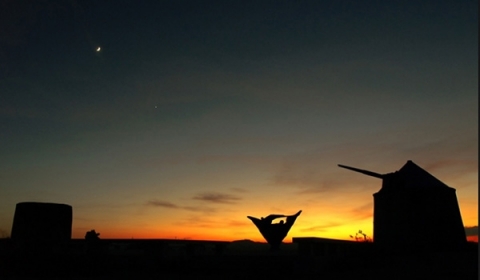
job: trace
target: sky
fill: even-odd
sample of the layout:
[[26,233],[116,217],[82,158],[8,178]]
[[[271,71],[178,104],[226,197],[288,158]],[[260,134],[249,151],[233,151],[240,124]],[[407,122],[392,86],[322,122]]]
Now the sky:
[[456,191],[464,225],[477,235],[478,215],[478,1],[449,1],[186,1],[0,0],[0,234],[10,235],[16,203],[27,201],[63,203],[73,206],[72,238],[84,238],[86,232],[94,228],[102,238],[164,238],[218,240],[264,240],[247,216],[262,217],[272,213],[290,215],[303,210],[286,239],[310,236],[345,239],[361,230],[369,236],[373,235],[373,194],[381,188],[381,180],[339,168],[337,163],[382,173],[397,172],[409,159]]

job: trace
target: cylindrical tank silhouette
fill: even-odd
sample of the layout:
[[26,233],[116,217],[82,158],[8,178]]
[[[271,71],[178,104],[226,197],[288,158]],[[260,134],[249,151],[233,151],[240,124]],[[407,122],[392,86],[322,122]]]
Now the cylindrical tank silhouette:
[[21,247],[30,250],[35,250],[35,248],[50,248],[55,245],[71,240],[72,224],[72,215],[73,213],[71,205],[52,203],[30,202],[21,202],[16,205],[11,235],[11,239],[17,244],[21,245]]

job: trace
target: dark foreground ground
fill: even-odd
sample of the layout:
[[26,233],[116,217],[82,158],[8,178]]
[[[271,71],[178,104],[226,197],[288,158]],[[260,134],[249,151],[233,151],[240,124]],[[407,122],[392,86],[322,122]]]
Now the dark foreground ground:
[[380,254],[372,252],[354,256],[331,258],[298,255],[291,247],[285,246],[282,252],[265,252],[267,246],[257,246],[258,250],[225,249],[221,254],[213,253],[184,254],[178,253],[160,254],[142,251],[109,251],[87,252],[83,251],[63,253],[39,253],[19,254],[11,251],[0,255],[0,279],[36,278],[65,279],[176,279],[190,277],[197,279],[273,279],[277,278],[306,279],[451,279],[478,279],[478,247],[474,247],[458,252],[427,253],[419,254]]

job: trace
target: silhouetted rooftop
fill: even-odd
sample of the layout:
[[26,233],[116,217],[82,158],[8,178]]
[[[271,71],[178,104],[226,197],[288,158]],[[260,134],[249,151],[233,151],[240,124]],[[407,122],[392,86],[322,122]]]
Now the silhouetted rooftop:
[[419,187],[426,188],[424,187],[433,188],[451,188],[429,173],[414,163],[413,161],[409,160],[398,172],[405,183],[405,186],[410,187],[415,187],[413,188]]

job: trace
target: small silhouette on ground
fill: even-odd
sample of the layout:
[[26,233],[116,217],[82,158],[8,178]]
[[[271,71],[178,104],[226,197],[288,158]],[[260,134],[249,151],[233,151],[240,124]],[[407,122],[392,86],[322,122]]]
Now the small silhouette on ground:
[[350,238],[354,239],[358,242],[373,242],[371,238],[361,230],[360,230],[354,235],[356,236],[350,235]]
[[[272,251],[280,250],[278,249],[283,240],[287,235],[297,218],[301,214],[301,210],[293,215],[288,216],[281,214],[272,214],[266,217],[259,219],[251,216],[247,216],[255,225],[259,230],[262,235],[265,239],[270,245]],[[286,222],[281,221],[281,222],[273,224],[272,221],[278,218],[286,218]]]
[[99,237],[100,233],[97,233],[95,230],[91,229],[93,230],[87,232],[85,236],[86,244],[86,253],[90,255],[94,255],[98,254],[101,250],[100,238]]
[[96,233],[96,231],[92,229],[92,230],[87,232],[85,236],[85,239],[88,241],[98,240],[100,239],[99,237],[100,233]]

